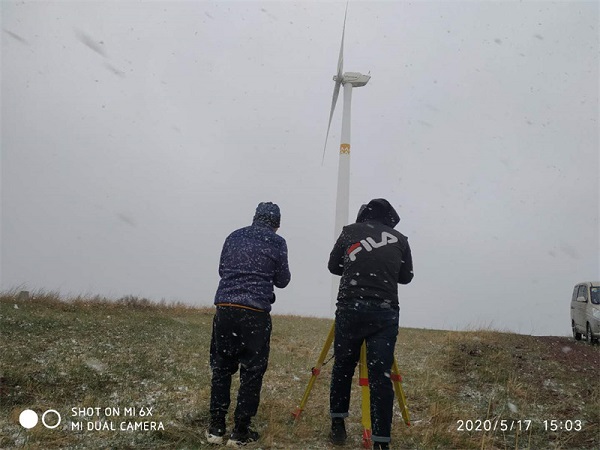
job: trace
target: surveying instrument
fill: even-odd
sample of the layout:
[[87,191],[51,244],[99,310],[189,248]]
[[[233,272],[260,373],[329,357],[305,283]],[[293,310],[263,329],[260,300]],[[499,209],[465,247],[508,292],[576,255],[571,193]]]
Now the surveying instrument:
[[[363,446],[369,450],[372,446],[371,434],[370,393],[368,379],[368,375],[366,349],[366,343],[363,341],[361,348],[359,362],[359,384],[361,387],[361,407],[363,431]],[[320,374],[321,370],[334,339],[335,329],[335,322],[331,328],[316,364],[311,370],[312,374],[299,406],[292,413],[294,420],[298,420],[305,407],[314,384],[317,378]],[[410,426],[410,419],[406,400],[401,383],[402,379],[394,356],[390,378],[392,382],[395,395],[397,399],[404,422],[408,426]]]

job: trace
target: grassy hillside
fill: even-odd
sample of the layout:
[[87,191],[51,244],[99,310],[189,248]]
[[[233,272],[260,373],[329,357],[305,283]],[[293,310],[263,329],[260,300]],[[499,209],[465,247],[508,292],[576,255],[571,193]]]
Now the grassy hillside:
[[[198,309],[177,305],[157,305],[131,297],[113,303],[102,299],[75,298],[62,301],[54,295],[40,293],[32,299],[20,300],[12,292],[0,296],[0,449],[106,448],[121,449],[148,448],[182,449],[215,448],[205,443],[210,385],[208,355],[213,309]],[[393,448],[420,449],[600,449],[600,349],[563,337],[537,337],[490,331],[454,332],[402,328],[396,350],[413,426],[406,428],[397,407],[393,427]],[[328,449],[328,389],[332,361],[325,365],[299,422],[292,422],[291,413],[299,403],[331,325],[331,320],[274,315],[273,320],[272,354],[264,383],[260,412],[254,423],[263,438],[248,449]],[[61,414],[61,423],[53,430],[40,424],[28,430],[19,425],[19,414],[27,408],[40,413],[52,409]],[[362,448],[359,386],[353,391],[352,412],[348,421],[349,441],[345,448]],[[48,426],[56,425],[58,417],[53,411],[44,416]]]

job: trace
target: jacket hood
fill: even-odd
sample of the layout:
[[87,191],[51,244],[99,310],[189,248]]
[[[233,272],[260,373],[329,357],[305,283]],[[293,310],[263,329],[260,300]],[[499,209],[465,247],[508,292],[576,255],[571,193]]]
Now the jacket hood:
[[371,200],[368,204],[363,204],[359,211],[356,222],[358,223],[373,220],[377,221],[392,228],[394,228],[400,221],[400,217],[391,204],[385,199],[380,198]]
[[281,216],[280,211],[278,205],[271,202],[262,202],[258,204],[253,220],[253,223],[261,223],[269,226],[273,228],[279,228]]

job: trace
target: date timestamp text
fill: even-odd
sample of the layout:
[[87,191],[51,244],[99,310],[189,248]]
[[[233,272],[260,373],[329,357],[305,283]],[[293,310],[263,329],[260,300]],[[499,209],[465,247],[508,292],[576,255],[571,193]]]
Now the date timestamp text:
[[488,432],[489,431],[501,431],[503,432],[515,430],[522,431],[526,431],[530,429],[533,420],[523,420],[487,419],[483,420],[479,419],[473,420],[469,419],[465,420],[457,420],[457,431],[477,432],[482,431]]
[[[517,431],[529,431],[533,425],[533,420],[528,419],[522,420],[494,419],[477,419],[473,420],[469,419],[465,420],[461,419],[456,421],[456,430],[470,432],[489,432],[498,431],[502,432]],[[541,425],[544,431],[549,432],[557,432],[564,431],[568,432],[575,431],[580,431],[584,428],[582,420],[568,420],[548,419],[541,421]]]

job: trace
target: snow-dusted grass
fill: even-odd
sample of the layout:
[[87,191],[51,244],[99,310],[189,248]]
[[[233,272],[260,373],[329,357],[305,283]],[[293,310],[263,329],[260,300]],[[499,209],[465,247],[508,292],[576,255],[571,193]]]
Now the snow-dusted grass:
[[[57,294],[38,292],[30,299],[19,299],[16,291],[0,295],[0,448],[50,449],[55,448],[174,448],[181,449],[214,448],[205,442],[210,384],[208,358],[213,308],[192,308],[179,304],[155,304],[147,300],[130,297],[115,302],[100,298],[61,299]],[[409,329],[401,328],[396,351],[413,426],[406,428],[396,407],[392,436],[393,448],[424,449],[600,448],[600,387],[598,381],[599,349],[567,338],[546,339],[480,329],[467,332]],[[264,380],[261,404],[254,424],[263,437],[247,448],[330,449],[327,440],[330,372],[333,361],[326,363],[299,420],[293,422],[291,413],[297,407],[331,326],[330,320],[274,315],[270,365]],[[52,408],[60,413],[63,421],[56,429],[46,429],[41,423],[28,431],[19,424],[19,413],[30,408],[39,414]],[[351,416],[347,422],[349,440],[345,448],[361,448],[360,391],[357,385],[352,397]],[[544,420],[581,421],[581,431],[551,431],[544,428]],[[121,423],[154,423],[154,429],[132,431],[119,429]],[[466,421],[487,421],[482,427],[497,426],[496,430],[469,431]],[[99,413],[73,415],[72,409],[100,408]],[[136,408],[135,414],[125,415],[125,408]],[[514,429],[501,432],[502,422]],[[49,415],[50,425],[56,417]]]

